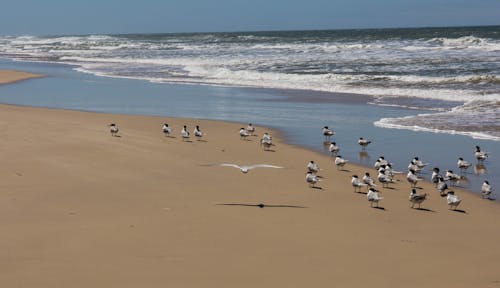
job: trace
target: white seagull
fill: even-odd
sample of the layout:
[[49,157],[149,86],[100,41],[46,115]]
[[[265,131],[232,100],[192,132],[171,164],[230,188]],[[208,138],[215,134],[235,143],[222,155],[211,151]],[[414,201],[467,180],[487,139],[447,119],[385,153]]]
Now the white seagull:
[[257,168],[282,168],[284,167],[274,165],[264,164],[258,164],[245,166],[241,166],[236,164],[230,163],[222,163],[218,164],[213,164],[208,166],[214,166],[233,167],[239,169],[241,172],[246,174],[247,173],[251,170]]
[[269,150],[271,146],[275,145],[272,142],[272,137],[266,132],[265,132],[261,140],[260,145],[264,147],[264,150]]
[[315,188],[315,184],[320,181],[321,181],[319,177],[311,172],[308,171],[306,175],[306,181],[309,185],[310,187]]
[[182,130],[181,131],[181,136],[183,141],[184,141],[190,138],[190,134],[187,130],[187,129],[186,125],[184,125]]
[[329,126],[324,126],[322,130],[322,132],[325,137],[325,141],[329,141],[331,137],[332,136],[336,133],[332,130],[327,127]]
[[406,178],[407,178],[407,180],[411,185],[412,187],[416,187],[418,181],[423,180],[416,175],[414,170],[409,170],[409,171]]
[[414,159],[413,159],[415,164],[416,164],[418,168],[422,169],[429,164],[427,163],[425,163],[418,158],[420,157],[414,157]]
[[246,129],[242,127],[242,129],[241,127],[239,132],[240,138],[240,140],[246,140],[246,139],[249,135],[249,134]]
[[365,150],[367,146],[371,143],[371,141],[363,138],[364,137],[360,137],[358,141],[358,143],[362,148],[362,150]]
[[166,123],[164,123],[164,125],[162,127],[162,131],[167,137],[170,136],[170,135],[172,131],[171,127],[168,127],[170,126]]
[[461,173],[465,173],[466,171],[472,164],[466,161],[461,157],[458,159],[457,165],[460,170]]
[[439,173],[440,173],[440,169],[438,167],[434,167],[436,168],[433,168],[433,171],[431,177],[431,182],[435,184],[437,187],[438,180],[439,182],[439,177],[441,177]]
[[115,124],[113,123],[108,126],[110,126],[110,130],[111,136],[117,136],[117,135],[119,131],[118,126]]
[[193,133],[195,136],[196,138],[197,136],[198,140],[202,138],[203,134],[200,129],[198,125],[196,125],[194,130]]
[[478,162],[482,162],[488,158],[488,153],[481,150],[479,146],[475,146],[476,149],[474,155]]
[[459,175],[452,172],[454,171],[450,170],[447,170],[445,174],[445,179],[449,181],[450,181],[450,185],[452,183],[456,184],[462,177]]
[[422,202],[426,200],[426,198],[427,194],[417,194],[415,189],[411,189],[413,190],[410,192],[409,200],[411,203],[411,208],[414,208],[414,204],[418,204],[418,208],[420,209],[421,205]]
[[482,197],[485,198],[489,199],[490,196],[493,190],[493,189],[487,180],[485,180],[482,185],[481,190],[482,193]]
[[448,188],[448,186],[446,182],[445,182],[443,177],[439,176],[437,185],[436,187],[438,191],[439,191],[441,196],[445,196],[446,194],[445,192]]
[[307,167],[308,171],[316,174],[316,172],[317,174],[320,170],[319,166],[315,162],[311,160],[308,164]]
[[245,130],[247,130],[245,131],[251,135],[253,135],[255,131],[255,127],[251,124],[253,123],[249,123]]
[[362,179],[363,183],[364,183],[371,187],[371,188],[376,187],[375,182],[374,184],[374,180],[370,175],[370,173],[366,172]]
[[376,203],[376,207],[379,207],[378,204],[378,202],[384,198],[379,195],[378,191],[373,188],[370,188],[367,194],[367,200],[370,202],[370,206],[373,207],[373,203]]
[[447,204],[449,205],[449,209],[451,209],[455,210],[461,202],[461,199],[453,193],[455,192],[453,191],[449,191],[447,194]]
[[331,154],[331,156],[336,156],[340,149],[336,144],[336,142],[331,142],[330,147],[329,145],[329,150]]
[[357,175],[353,175],[351,181],[352,186],[354,187],[354,192],[360,192],[362,187],[366,187],[367,185],[367,184],[363,182],[359,179]]
[[378,174],[377,179],[381,184],[382,182],[382,187],[388,187],[390,183],[394,183],[394,180],[389,177],[385,174],[385,170],[381,169],[380,169]]
[[345,166],[345,164],[349,161],[342,158],[342,156],[338,155],[337,155],[335,160],[335,164],[337,168],[337,170],[339,170]]

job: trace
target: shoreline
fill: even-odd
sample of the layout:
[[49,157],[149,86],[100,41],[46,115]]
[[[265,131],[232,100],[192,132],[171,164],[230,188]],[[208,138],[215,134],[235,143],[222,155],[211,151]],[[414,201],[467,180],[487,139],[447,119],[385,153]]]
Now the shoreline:
[[[270,129],[276,143],[273,152],[265,152],[258,144],[258,136],[245,141],[239,139],[238,130],[242,124],[209,120],[86,112],[1,104],[0,124],[3,128],[0,146],[3,162],[0,172],[4,175],[0,197],[0,219],[3,235],[0,244],[6,248],[0,258],[0,282],[8,286],[53,287],[57,284],[74,287],[136,287],[141,283],[149,287],[159,287],[167,281],[177,287],[255,287],[255,278],[262,287],[290,286],[301,287],[307,283],[322,286],[332,281],[341,286],[393,287],[405,282],[405,287],[452,285],[457,287],[486,286],[497,280],[493,267],[500,259],[500,252],[493,248],[500,238],[500,232],[495,225],[500,216],[498,204],[461,189],[454,189],[463,200],[457,211],[449,211],[445,199],[439,197],[430,183],[419,183],[419,193],[430,193],[421,210],[408,207],[409,185],[401,174],[391,189],[377,187],[385,198],[381,202],[382,209],[371,208],[364,194],[354,193],[350,183],[350,176],[368,171],[363,167],[348,164],[345,171],[338,171],[328,156],[288,144]],[[304,178],[306,163],[314,159],[323,170],[319,189],[309,188]],[[282,169],[259,168],[244,174],[234,168],[209,165],[222,162],[241,163],[266,163],[286,167]],[[191,129],[198,124],[206,134],[203,141],[184,142],[178,135],[183,124]],[[161,125],[165,120],[174,128],[173,139],[161,134]],[[110,137],[107,124],[118,123],[120,137]],[[436,273],[443,266],[454,271],[453,275]],[[359,270],[374,272],[359,278]],[[256,126],[259,136],[267,128]],[[423,278],[414,279],[416,269]]]
[[12,84],[18,82],[27,80],[31,79],[40,78],[46,77],[47,76],[43,75],[32,73],[22,71],[10,70],[4,70],[0,69],[0,85],[8,84]]
[[[345,99],[335,93],[327,92],[321,92],[311,91],[312,94],[322,99],[327,96],[334,96],[332,102],[339,103],[365,103],[371,99],[374,97],[367,95],[356,94],[354,99]],[[267,91],[276,91],[280,95],[284,95],[287,99],[260,99],[263,101],[277,101],[279,102],[288,101],[289,96],[294,99],[300,96],[301,91],[297,90],[278,89],[256,88],[246,88],[259,93],[264,93]],[[113,113],[97,111],[86,109],[56,108],[49,106],[37,106],[14,104],[6,104],[2,103],[1,105],[10,105],[22,107],[42,108],[47,109],[71,111],[108,114],[123,115],[127,115],[150,116],[147,114]],[[15,70],[0,70],[1,71],[13,72],[16,77],[12,83],[19,81],[27,80],[35,78],[46,77],[45,75],[29,73],[27,72],[19,72]],[[272,129],[277,137],[281,138],[288,143],[292,137],[288,132],[284,131],[278,127],[274,127],[271,125],[268,129]],[[287,144],[298,148],[308,150],[317,153],[321,155],[325,155],[324,149],[318,148],[313,148],[303,144],[297,143],[292,144]],[[367,164],[359,163],[351,163],[367,170],[373,170],[371,163]],[[228,123],[241,123],[237,121],[221,120],[214,120],[210,118],[189,118],[194,119],[214,121],[220,121]],[[466,187],[461,187],[463,190],[475,195],[480,195],[478,192]],[[408,108],[401,107],[396,107],[397,109],[406,110]],[[170,118],[174,118],[185,119],[185,117],[167,117]],[[424,181],[430,183],[426,176]],[[60,64],[66,66],[66,64]],[[396,109],[393,106],[392,109]]]

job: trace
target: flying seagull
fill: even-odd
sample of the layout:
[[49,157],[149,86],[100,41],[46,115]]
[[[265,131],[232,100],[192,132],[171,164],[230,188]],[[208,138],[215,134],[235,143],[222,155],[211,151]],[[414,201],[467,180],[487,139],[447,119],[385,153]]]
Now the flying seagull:
[[218,164],[211,164],[207,166],[214,166],[233,167],[239,169],[243,173],[247,173],[251,170],[257,168],[285,168],[283,167],[274,165],[264,164],[258,164],[245,166],[241,166],[236,164],[230,163],[222,163]]

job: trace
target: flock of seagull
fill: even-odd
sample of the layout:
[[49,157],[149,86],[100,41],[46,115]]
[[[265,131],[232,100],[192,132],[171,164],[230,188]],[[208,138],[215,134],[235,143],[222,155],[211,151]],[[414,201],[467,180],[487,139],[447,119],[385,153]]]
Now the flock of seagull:
[[[472,164],[461,157],[458,159],[457,166],[460,171],[460,175],[455,173],[451,170],[447,170],[442,176],[438,167],[433,168],[431,178],[431,182],[435,184],[436,189],[442,197],[446,197],[449,208],[455,210],[462,201],[449,187],[454,186],[459,180],[464,178],[463,175]],[[416,156],[409,163],[406,178],[410,185],[411,191],[409,197],[409,201],[412,209],[416,204],[420,210],[422,204],[427,198],[427,193],[421,194],[416,193],[417,183],[424,180],[420,175],[422,171],[428,164],[422,161]],[[379,203],[383,198],[376,188],[376,182],[371,176],[367,171],[361,180],[357,175],[352,175],[351,182],[355,193],[365,193],[360,191],[366,187],[366,195],[371,207],[378,207]],[[381,184],[383,188],[389,188],[390,184],[399,181],[393,177],[404,172],[395,171],[392,167],[392,164],[383,157],[385,156],[380,156],[375,162],[374,167],[377,171],[377,181]],[[342,170],[349,161],[343,158],[338,154],[340,150],[339,146],[331,139],[336,133],[327,126],[323,126],[322,132],[325,139],[325,143],[329,143],[329,151],[332,157],[335,157],[334,163],[338,170]],[[322,176],[318,175],[321,170],[316,162],[311,161],[307,164],[306,181],[311,188],[321,188],[315,185],[322,180]],[[250,170],[258,168],[282,168],[284,167],[268,164],[240,165],[232,163],[209,164],[211,166],[232,167],[238,169],[243,173],[247,174]],[[247,127],[240,128],[239,135],[241,140],[248,140],[247,137],[255,135],[255,128],[250,122]],[[260,144],[264,150],[269,150],[273,145],[272,138],[266,131],[260,140]],[[479,146],[475,146],[474,156],[479,163],[483,163],[488,157],[488,153],[481,150]],[[493,189],[486,179],[482,185],[481,189],[482,197],[490,199]],[[188,141],[191,135],[185,124],[180,133],[182,141]],[[363,151],[373,142],[360,136],[358,143]],[[162,131],[166,137],[171,137],[173,130],[166,122],[162,127]],[[113,123],[109,125],[111,136],[117,137],[119,130],[117,124]],[[192,134],[199,140],[205,135],[197,124]]]
[[[440,168],[434,167],[431,177],[431,181],[435,186],[441,197],[445,197],[449,208],[454,210],[459,206],[462,200],[448,187],[453,186],[463,178],[468,168],[472,166],[472,163],[465,161],[461,156],[456,164],[461,174],[456,174],[451,170],[447,170],[444,175],[440,175]],[[427,193],[418,194],[416,188],[419,181],[425,180],[420,177],[422,170],[429,164],[424,162],[415,156],[409,163],[406,179],[410,185],[411,191],[409,197],[411,208],[415,208],[416,204],[420,210],[422,204],[427,198]],[[367,187],[366,195],[371,207],[374,205],[378,206],[379,201],[383,199],[376,187],[375,181],[367,171],[361,180],[357,175],[352,175],[351,179],[351,183],[354,188],[354,192],[361,193],[361,188]],[[385,159],[384,156],[380,156],[375,162],[374,167],[378,171],[377,179],[383,188],[389,188],[390,184],[399,181],[393,177],[397,174],[403,174],[404,172],[395,171],[392,167],[392,164]],[[339,170],[349,161],[344,159],[338,154],[340,150],[339,146],[331,139],[336,133],[327,126],[323,126],[322,132],[326,143],[329,143],[329,150],[332,157],[335,157],[335,164]],[[321,176],[317,175],[320,170],[316,163],[312,161],[307,165],[306,180],[310,187],[319,188],[315,186],[321,180]],[[486,179],[482,184],[481,188],[482,198],[491,199],[493,189]],[[482,151],[479,146],[475,146],[474,156],[479,163],[483,163],[488,157],[488,152]],[[371,141],[360,136],[358,142],[363,152]]]

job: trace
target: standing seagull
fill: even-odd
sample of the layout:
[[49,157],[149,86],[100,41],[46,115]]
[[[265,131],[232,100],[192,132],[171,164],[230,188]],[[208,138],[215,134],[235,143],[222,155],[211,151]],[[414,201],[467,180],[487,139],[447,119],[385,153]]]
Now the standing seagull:
[[184,125],[182,130],[181,131],[181,136],[183,141],[185,141],[189,139],[190,138],[190,134],[187,130],[187,126],[185,125]]
[[193,133],[198,140],[200,140],[202,138],[203,134],[200,129],[198,125],[196,125],[194,130]]
[[466,171],[472,164],[466,161],[461,157],[458,159],[457,165],[460,170],[460,173],[466,173]]
[[351,183],[354,188],[354,192],[360,192],[362,187],[366,187],[367,185],[367,184],[362,182],[358,177],[357,175],[353,175],[351,181]]
[[313,173],[308,171],[306,175],[306,181],[309,185],[309,187],[314,188],[316,187],[315,184],[320,181],[319,177]]
[[310,172],[314,173],[315,174],[319,172],[320,170],[319,166],[315,162],[311,160],[308,164],[307,166],[307,170]]
[[418,181],[422,180],[424,179],[418,178],[418,177],[415,173],[415,171],[410,169],[407,175],[407,181],[410,183],[412,187],[416,187]]
[[162,131],[166,137],[170,137],[170,135],[172,131],[171,127],[168,127],[170,126],[166,123],[164,123],[162,127]]
[[264,150],[269,150],[271,146],[275,145],[272,142],[272,137],[266,132],[265,132],[261,140],[260,145],[264,147]]
[[437,185],[436,187],[442,197],[446,196],[446,193],[445,193],[448,188],[448,186],[446,182],[445,182],[443,177],[439,176]]
[[337,155],[335,160],[335,164],[337,168],[337,170],[339,170],[345,166],[345,164],[349,161],[342,158],[342,156],[338,155]]
[[449,191],[447,194],[447,204],[449,205],[449,209],[451,209],[456,210],[456,209],[461,202],[461,199],[453,193],[455,192],[453,191]]
[[482,185],[481,190],[482,194],[482,198],[486,198],[489,199],[491,194],[493,190],[493,189],[487,180],[485,180]]
[[218,164],[208,165],[210,166],[214,166],[214,165],[218,166],[229,167],[233,167],[239,169],[240,169],[241,172],[246,174],[247,173],[251,170],[257,168],[284,168],[280,166],[271,165],[267,164],[258,164],[245,166],[241,166],[236,164],[230,163],[220,163],[222,164]]
[[373,207],[373,203],[376,203],[376,207],[379,207],[378,204],[379,201],[383,199],[384,198],[380,196],[377,189],[376,191],[374,188],[370,188],[367,194],[367,199],[370,203],[370,206]]
[[119,132],[118,126],[114,123],[113,123],[108,126],[110,126],[110,130],[111,136],[115,136],[114,137],[118,136],[118,132]]
[[439,177],[441,177],[439,173],[440,173],[440,169],[438,167],[434,167],[436,168],[433,168],[433,171],[431,177],[431,182],[435,184],[437,187],[437,183],[439,182]]
[[253,123],[249,123],[245,130],[246,130],[246,132],[253,136],[255,132],[255,127],[251,124]]
[[394,183],[394,180],[389,177],[385,174],[385,170],[381,169],[380,168],[377,178],[380,183],[382,183],[382,187],[387,188],[388,188],[390,183]]
[[331,154],[331,156],[336,156],[340,149],[336,144],[336,142],[331,142],[330,147],[329,145],[329,150]]
[[374,184],[374,179],[371,177],[369,172],[366,172],[362,179],[363,183],[364,183],[371,187],[371,188],[376,187],[375,182]]
[[462,179],[462,176],[459,175],[452,172],[454,171],[451,170],[447,170],[445,174],[445,179],[449,181],[450,182],[450,186],[453,186],[452,183],[455,185],[457,184],[460,179]]
[[242,127],[242,129],[241,127],[239,132],[240,138],[240,140],[246,140],[246,139],[249,135],[249,134],[246,129]]
[[416,189],[412,189],[412,190],[410,193],[409,200],[411,203],[411,208],[414,208],[414,205],[417,204],[419,209],[421,208],[421,203],[426,200],[426,195],[428,194],[418,194],[416,193]]
[[475,150],[476,148],[474,155],[478,162],[482,162],[488,158],[488,153],[481,150],[479,146],[475,146]]
[[362,148],[362,150],[365,150],[367,146],[371,143],[371,141],[363,138],[364,137],[360,137],[358,141],[358,143]]
[[328,126],[324,126],[322,130],[322,132],[325,137],[325,141],[330,141],[331,135],[332,137],[335,133],[334,131],[328,128]]

